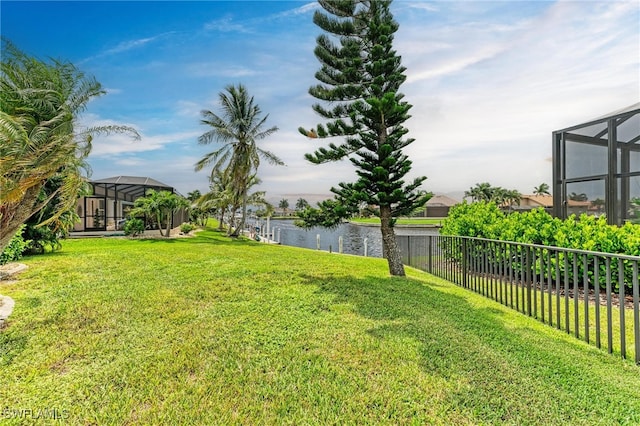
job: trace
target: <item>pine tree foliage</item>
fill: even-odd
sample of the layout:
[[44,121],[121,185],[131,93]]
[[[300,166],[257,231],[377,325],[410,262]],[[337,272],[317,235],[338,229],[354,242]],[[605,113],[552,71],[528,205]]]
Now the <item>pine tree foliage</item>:
[[314,23],[325,32],[317,38],[315,54],[321,65],[315,76],[319,83],[309,89],[309,93],[320,102],[313,105],[313,110],[327,121],[313,129],[298,128],[302,134],[311,138],[342,138],[342,143],[331,142],[304,157],[310,162],[320,164],[348,158],[355,165],[358,178],[355,183],[341,183],[338,188],[331,188],[336,198],[320,204],[320,210],[308,210],[303,217],[303,226],[335,225],[358,210],[361,204],[379,206],[385,256],[389,256],[396,239],[392,229],[396,217],[409,214],[425,204],[430,195],[419,189],[426,177],[419,177],[410,182],[404,181],[413,164],[402,150],[415,140],[408,137],[404,122],[410,118],[409,111],[411,107],[399,90],[406,78],[400,57],[393,48],[393,42],[398,26],[389,9],[391,0],[341,0],[337,1],[319,0],[322,9],[314,13]]

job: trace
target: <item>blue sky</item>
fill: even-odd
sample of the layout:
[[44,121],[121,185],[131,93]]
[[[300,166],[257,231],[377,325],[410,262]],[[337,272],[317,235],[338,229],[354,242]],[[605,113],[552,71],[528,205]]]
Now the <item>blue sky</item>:
[[[279,131],[261,144],[288,164],[282,168],[263,163],[259,172],[269,200],[305,198],[312,202],[329,196],[329,187],[356,178],[348,161],[315,167],[302,158],[322,143],[298,135],[298,126],[311,127],[320,121],[310,108],[314,101],[307,93],[319,64],[312,53],[319,30],[311,21],[316,4],[308,1],[90,2],[1,1],[1,33],[29,55],[69,60],[103,84],[109,94],[91,102],[82,119],[82,124],[127,124],[139,129],[143,139],[137,143],[122,135],[96,139],[89,161],[96,179],[117,175],[149,176],[176,187],[183,195],[195,189],[208,190],[207,172],[193,172],[194,163],[216,146],[199,146],[196,138],[207,129],[199,123],[201,109],[218,110],[217,96],[228,84],[244,84]],[[402,91],[413,106],[407,126],[415,141],[406,151],[414,163],[413,174],[428,176],[423,188],[438,193],[459,192],[483,181],[527,193],[542,182],[551,183],[551,132],[592,119],[640,101],[640,5],[639,1],[394,1],[391,9],[400,25],[394,44],[408,72]]]

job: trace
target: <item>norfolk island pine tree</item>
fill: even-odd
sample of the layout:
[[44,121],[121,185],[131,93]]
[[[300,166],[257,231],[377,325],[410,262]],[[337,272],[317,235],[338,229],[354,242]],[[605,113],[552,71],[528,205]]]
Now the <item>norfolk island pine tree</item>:
[[396,241],[394,228],[396,217],[410,214],[424,205],[432,195],[419,189],[426,177],[419,177],[407,184],[404,179],[411,169],[411,160],[401,151],[415,140],[405,137],[408,131],[402,124],[411,117],[407,114],[411,107],[399,91],[400,86],[406,79],[400,57],[393,49],[393,35],[399,29],[389,9],[391,0],[373,1],[356,0],[338,1],[318,0],[324,11],[315,11],[313,21],[325,32],[318,37],[314,53],[322,65],[315,76],[320,83],[310,88],[309,93],[328,106],[315,103],[312,109],[327,121],[313,129],[298,128],[302,134],[311,138],[341,137],[344,141],[338,145],[331,143],[304,157],[309,161],[318,164],[349,158],[355,166],[358,179],[353,183],[340,183],[338,188],[331,188],[335,198],[320,203],[318,209],[308,209],[300,213],[302,226],[334,226],[357,212],[360,205],[375,206],[376,213],[380,218],[384,257],[388,260],[390,275],[405,276],[399,248]]

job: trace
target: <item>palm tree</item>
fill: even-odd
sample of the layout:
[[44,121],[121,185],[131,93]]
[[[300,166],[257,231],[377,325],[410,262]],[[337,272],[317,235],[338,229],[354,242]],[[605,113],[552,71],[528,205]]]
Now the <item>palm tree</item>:
[[549,191],[549,185],[545,183],[541,183],[539,186],[535,187],[534,188],[534,192],[533,190],[534,195],[551,195],[551,193]]
[[219,171],[214,170],[210,179],[210,191],[199,198],[196,202],[196,207],[209,211],[215,211],[218,216],[218,229],[220,230],[224,229],[225,216],[233,202],[232,199],[232,192],[226,175]]
[[212,165],[212,174],[217,171],[229,176],[231,186],[241,198],[242,214],[241,222],[234,233],[236,237],[244,226],[247,204],[247,191],[251,178],[257,171],[262,157],[272,164],[281,165],[285,164],[276,155],[257,146],[256,142],[265,138],[276,132],[278,128],[274,126],[263,131],[268,115],[261,117],[261,111],[243,85],[234,86],[228,85],[225,92],[219,93],[219,99],[223,114],[218,115],[208,110],[201,111],[201,123],[211,128],[197,139],[200,144],[209,144],[213,142],[218,142],[224,144],[220,148],[205,155],[195,166],[196,172],[208,166]]
[[[20,51],[7,40],[3,39],[2,59],[0,77],[0,249],[1,252],[23,223],[46,206],[55,198],[56,204],[54,211],[41,225],[59,222],[60,217],[75,206],[78,194],[86,188],[86,178],[89,168],[85,160],[91,150],[92,139],[97,134],[107,134],[113,132],[129,132],[139,139],[136,130],[125,126],[107,126],[84,129],[77,128],[77,119],[86,108],[90,100],[106,93],[95,79],[86,75],[71,63],[58,61],[46,63],[31,57]],[[64,183],[44,196],[43,189],[47,181],[54,177]]]
[[475,187],[470,188],[468,191],[465,191],[464,196],[469,197],[474,201],[489,201],[492,196],[492,189],[491,185],[487,181],[482,183],[476,183]]
[[296,203],[295,207],[297,211],[301,211],[311,206],[310,205],[307,200],[303,198],[299,198]]
[[281,199],[279,203],[278,207],[283,210],[283,213],[285,216],[289,207],[289,203],[287,199]]
[[[132,217],[145,215],[154,217],[158,225],[161,236],[169,237],[172,223],[172,215],[181,208],[187,208],[189,204],[188,200],[174,193],[167,191],[157,191],[150,189],[145,197],[138,198],[134,204],[134,209],[131,210],[130,214]],[[165,233],[163,233],[162,226],[164,222],[166,225]]]
[[519,191],[515,190],[504,190],[503,193],[503,199],[504,203],[506,203],[508,207],[508,210],[511,211],[514,204],[519,206],[522,198],[522,195]]

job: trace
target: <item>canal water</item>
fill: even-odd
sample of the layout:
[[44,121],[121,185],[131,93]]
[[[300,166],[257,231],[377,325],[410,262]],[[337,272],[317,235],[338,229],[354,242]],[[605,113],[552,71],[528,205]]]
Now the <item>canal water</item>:
[[[334,229],[329,229],[318,227],[307,230],[295,226],[293,220],[271,220],[269,225],[272,238],[284,245],[314,249],[318,249],[318,239],[320,250],[339,252],[339,236],[343,237],[343,254],[365,255],[365,243],[367,251],[367,256],[376,257],[382,257],[382,240],[379,226],[370,226],[345,223]],[[438,228],[424,227],[404,227],[400,226],[395,228],[396,235],[438,235]],[[266,226],[266,221],[254,222],[254,226]]]

